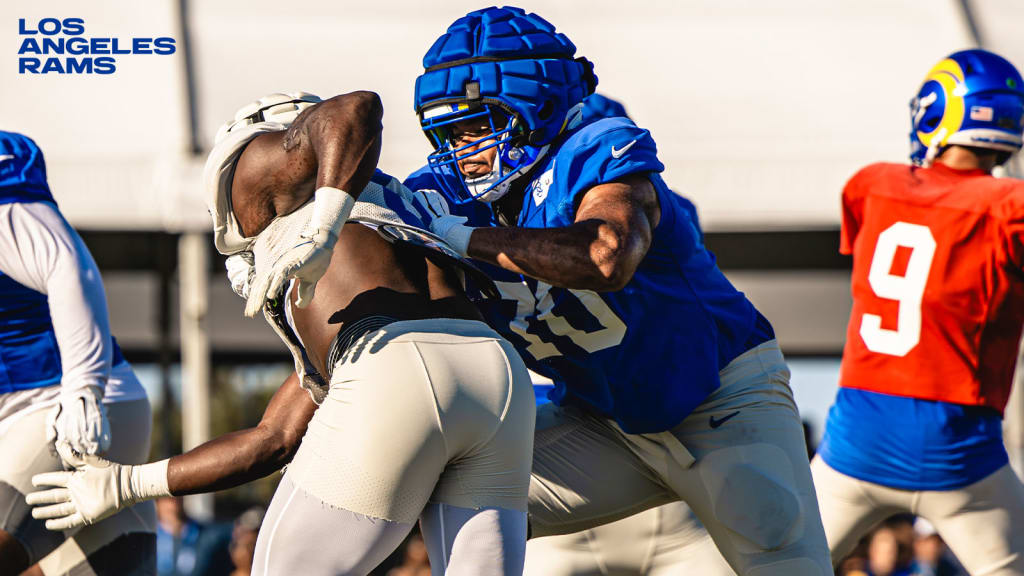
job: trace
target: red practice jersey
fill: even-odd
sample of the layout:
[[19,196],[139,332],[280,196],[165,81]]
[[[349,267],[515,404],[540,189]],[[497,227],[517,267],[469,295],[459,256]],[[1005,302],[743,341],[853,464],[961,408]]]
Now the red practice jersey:
[[981,171],[957,171],[938,163],[929,168],[892,164],[871,164],[852,177],[843,191],[843,215],[840,252],[853,255],[852,289],[853,301],[841,370],[840,385],[880,393],[961,404],[987,406],[1003,412],[1010,390],[1024,315],[1024,181],[994,178]]

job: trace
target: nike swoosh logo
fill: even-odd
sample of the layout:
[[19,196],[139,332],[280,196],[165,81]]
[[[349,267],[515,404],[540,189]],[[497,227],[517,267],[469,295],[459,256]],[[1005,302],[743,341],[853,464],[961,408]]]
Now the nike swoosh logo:
[[717,420],[712,416],[709,417],[709,423],[710,427],[714,429],[719,427],[727,421],[734,417],[740,413],[738,410],[729,414]]
[[635,144],[638,140],[633,140],[627,145],[620,149],[616,149],[614,144],[611,149],[611,153],[612,157],[618,159]]

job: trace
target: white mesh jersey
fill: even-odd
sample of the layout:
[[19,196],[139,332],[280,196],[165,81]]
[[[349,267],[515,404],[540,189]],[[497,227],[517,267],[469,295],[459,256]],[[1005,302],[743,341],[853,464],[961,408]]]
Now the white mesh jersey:
[[[357,222],[377,230],[385,239],[441,255],[473,278],[475,285],[483,295],[493,296],[498,293],[492,282],[440,239],[428,231],[419,211],[412,205],[412,192],[394,178],[378,170],[360,194],[349,218],[349,222]],[[258,286],[273,273],[275,264],[284,253],[298,243],[312,216],[313,202],[309,201],[294,212],[274,219],[248,246],[253,255],[254,264],[253,285]],[[327,383],[316,373],[305,354],[299,336],[288,324],[284,297],[264,308],[264,313],[269,323],[292,353],[296,369],[303,387],[309,391],[314,400],[319,403],[326,393]]]
[[[286,124],[274,122],[260,122],[233,130],[217,143],[204,168],[204,183],[207,205],[213,220],[215,245],[220,253],[228,255],[251,251],[254,263],[250,286],[264,286],[273,274],[275,265],[284,253],[304,241],[300,237],[311,220],[314,206],[313,198],[291,213],[277,217],[256,237],[246,237],[232,211],[231,188],[236,164],[247,144],[261,134],[285,130]],[[359,194],[348,219],[375,229],[388,241],[402,243],[445,256],[454,264],[474,278],[474,285],[483,295],[496,296],[497,291],[492,282],[440,239],[429,232],[427,223],[414,205],[412,192],[398,180],[376,169],[370,181]],[[292,353],[300,381],[316,402],[320,402],[326,392],[326,384],[315,371],[304,354],[302,343],[295,332],[288,324],[282,297],[264,307],[264,314],[268,322]],[[249,298],[259,298],[260,290],[252,290]]]

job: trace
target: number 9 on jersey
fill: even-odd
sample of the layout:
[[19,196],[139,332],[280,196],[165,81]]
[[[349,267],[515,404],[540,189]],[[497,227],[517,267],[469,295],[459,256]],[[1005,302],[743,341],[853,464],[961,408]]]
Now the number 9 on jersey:
[[[881,328],[882,318],[878,315],[864,313],[859,333],[870,351],[903,357],[920,342],[922,315],[922,300],[936,248],[934,236],[928,227],[904,222],[897,222],[882,232],[878,237],[868,277],[869,285],[878,297],[897,301],[899,305],[896,330]],[[897,276],[891,272],[899,246],[911,249],[905,273]]]

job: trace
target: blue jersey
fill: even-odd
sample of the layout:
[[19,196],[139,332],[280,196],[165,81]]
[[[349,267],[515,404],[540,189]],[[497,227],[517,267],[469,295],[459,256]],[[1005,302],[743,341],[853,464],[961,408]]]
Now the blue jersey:
[[830,410],[824,435],[818,453],[830,467],[848,476],[889,487],[906,490],[953,490],[975,483],[1008,463],[1002,436],[1002,420],[998,412],[991,408],[892,395],[851,388],[840,388],[836,401]]
[[[770,324],[718,269],[712,254],[705,249],[689,203],[669,190],[658,173],[663,170],[651,135],[625,118],[606,118],[582,126],[553,144],[528,181],[517,226],[528,228],[564,227],[573,224],[579,201],[590,188],[634,174],[647,174],[658,193],[661,215],[650,248],[630,281],[621,291],[601,293],[557,287],[492,266],[481,264],[494,278],[504,299],[480,304],[488,323],[514,344],[530,368],[555,382],[549,399],[558,404],[576,402],[613,419],[628,433],[660,432],[674,427],[720,385],[718,371],[744,351],[774,337]],[[474,227],[498,225],[489,205],[476,202],[453,207],[453,213],[467,216]],[[405,181],[411,189],[437,189],[433,174],[425,167]]]
[[58,346],[52,325],[46,296],[22,285],[0,271],[0,344],[0,394],[21,390],[59,384],[62,373]]
[[[24,286],[0,271],[0,394],[59,384],[63,373],[58,345],[52,323],[46,295]],[[125,361],[116,340],[112,337],[112,366],[116,366]]]
[[[59,384],[62,374],[60,355],[51,319],[46,295],[22,285],[0,271],[0,394]],[[0,131],[0,204],[43,202],[55,204],[47,183],[45,165],[42,153],[32,139],[20,134]],[[113,341],[112,366],[124,361],[117,343]]]

